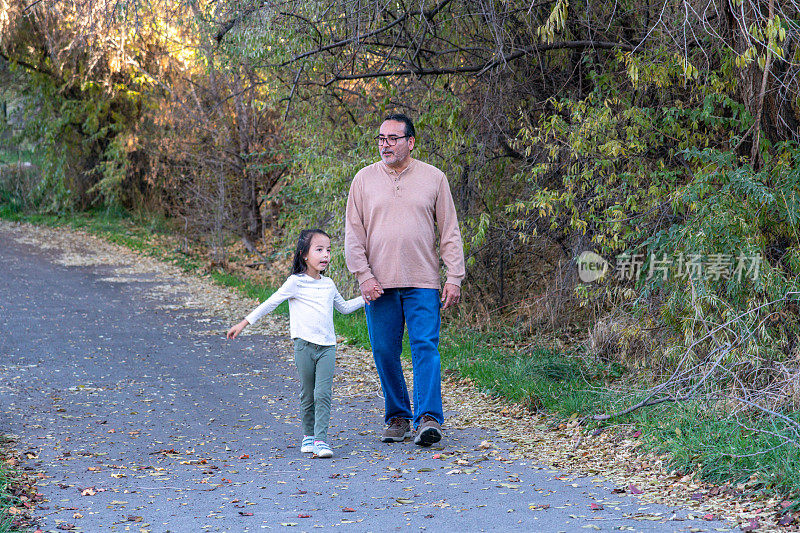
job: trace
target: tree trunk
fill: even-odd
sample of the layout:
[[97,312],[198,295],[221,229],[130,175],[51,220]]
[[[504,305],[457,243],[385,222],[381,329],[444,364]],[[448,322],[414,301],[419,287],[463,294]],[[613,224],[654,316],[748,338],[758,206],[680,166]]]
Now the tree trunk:
[[253,243],[258,243],[263,234],[263,220],[261,215],[259,198],[260,192],[255,176],[256,172],[251,171],[249,161],[254,143],[250,141],[253,134],[252,122],[256,119],[250,115],[253,111],[252,90],[243,90],[240,72],[237,69],[234,73],[234,87],[236,124],[239,141],[239,158],[241,165],[240,217],[242,237]]
[[242,223],[242,236],[253,243],[258,243],[263,234],[263,221],[260,210],[259,195],[259,191],[249,171],[246,168],[243,173],[241,195],[241,210],[240,214]]

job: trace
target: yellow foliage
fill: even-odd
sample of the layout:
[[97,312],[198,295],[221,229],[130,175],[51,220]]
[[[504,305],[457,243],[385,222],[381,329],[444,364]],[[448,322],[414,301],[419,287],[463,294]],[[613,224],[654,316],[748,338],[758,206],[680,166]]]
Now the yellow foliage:
[[536,31],[537,36],[545,43],[552,43],[555,38],[555,34],[561,31],[565,28],[568,12],[569,0],[557,0],[557,1],[544,25],[540,26]]

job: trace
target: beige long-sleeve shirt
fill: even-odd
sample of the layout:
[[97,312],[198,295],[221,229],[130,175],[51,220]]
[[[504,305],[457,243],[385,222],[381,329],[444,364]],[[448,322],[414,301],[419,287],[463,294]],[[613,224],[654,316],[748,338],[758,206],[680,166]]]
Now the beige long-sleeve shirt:
[[410,287],[440,289],[439,259],[436,249],[436,228],[439,232],[439,252],[447,270],[446,282],[460,286],[465,274],[463,245],[455,208],[448,181],[444,173],[432,165],[413,159],[408,167],[399,173],[379,161],[360,170],[351,183],[345,218],[345,256],[348,269],[357,276],[359,284],[374,277],[385,288]]

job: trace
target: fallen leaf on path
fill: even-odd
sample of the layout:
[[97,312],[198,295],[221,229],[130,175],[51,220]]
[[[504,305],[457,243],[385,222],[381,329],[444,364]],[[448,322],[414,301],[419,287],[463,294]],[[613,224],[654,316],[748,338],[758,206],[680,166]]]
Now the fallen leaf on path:
[[[149,455],[155,455],[160,454],[166,455],[170,454],[175,455],[179,454],[173,449],[162,449],[157,451],[152,452],[151,451]],[[135,433],[133,432],[128,432],[131,433]]]
[[81,493],[82,496],[93,496],[97,494],[97,492],[94,487],[89,487],[82,490]]
[[758,519],[754,518],[750,519],[748,524],[742,526],[742,531],[745,532],[750,532],[755,531],[759,528],[760,524]]
[[630,484],[629,487],[630,492],[633,494],[642,494],[645,492],[644,491],[640,489],[634,484]]
[[307,514],[301,514],[303,513],[299,514],[298,513],[298,518],[311,518],[311,515]]
[[346,512],[355,512],[355,509],[347,507],[341,509],[343,510],[341,511]]
[[239,515],[244,516],[252,516],[255,514],[251,512],[239,511]]
[[127,516],[127,521],[132,522],[141,522],[143,519],[144,518],[140,516],[131,515]]
[[593,502],[593,503],[590,504],[590,508],[593,510],[604,510],[604,507],[601,505]]
[[289,527],[298,525],[298,523],[292,522],[282,522],[280,525]]

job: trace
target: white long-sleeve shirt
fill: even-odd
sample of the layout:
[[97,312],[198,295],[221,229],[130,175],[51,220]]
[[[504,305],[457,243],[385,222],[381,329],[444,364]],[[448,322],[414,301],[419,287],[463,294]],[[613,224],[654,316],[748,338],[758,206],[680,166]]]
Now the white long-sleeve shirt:
[[290,334],[292,338],[299,338],[318,345],[328,346],[337,344],[333,321],[333,308],[346,315],[364,307],[365,301],[361,296],[346,301],[340,294],[331,278],[321,275],[319,280],[304,274],[296,274],[290,276],[284,284],[245,318],[251,325],[273,310],[284,301],[289,300],[290,322]]

